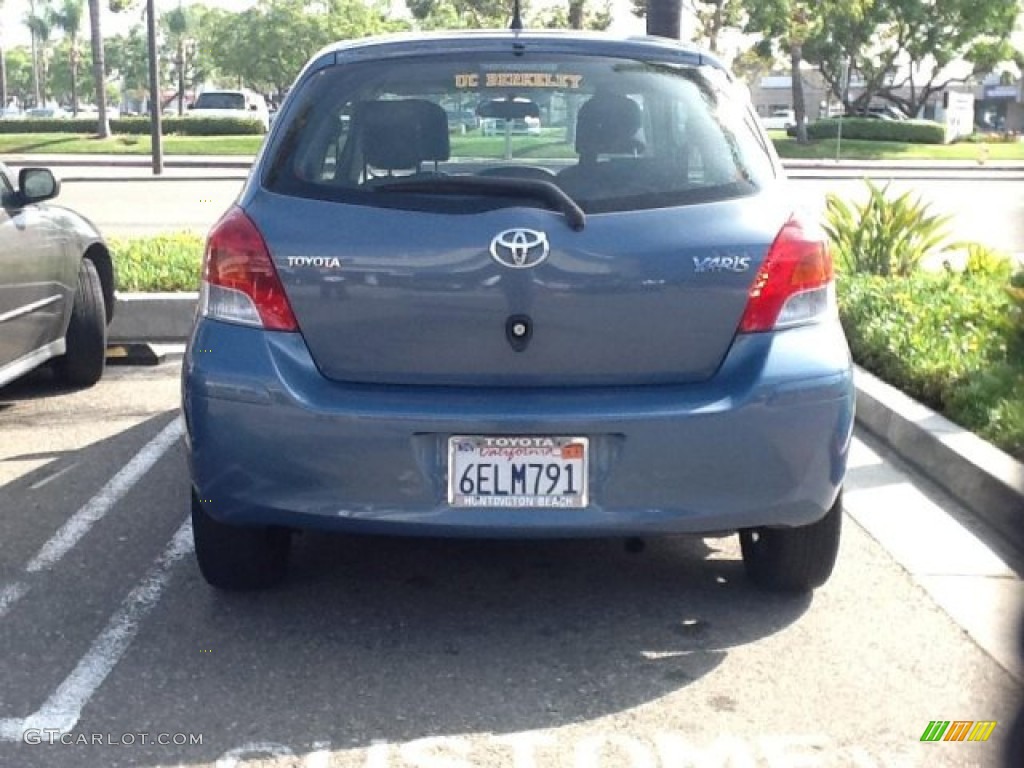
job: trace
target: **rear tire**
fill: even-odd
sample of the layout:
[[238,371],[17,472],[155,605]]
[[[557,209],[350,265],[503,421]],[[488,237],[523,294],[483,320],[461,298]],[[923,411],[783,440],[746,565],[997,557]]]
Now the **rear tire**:
[[233,591],[263,589],[280,583],[285,578],[290,544],[290,534],[286,529],[266,526],[239,526],[219,522],[207,514],[193,489],[192,496],[192,521],[196,558],[203,577],[213,587]]
[[58,376],[69,385],[77,387],[90,387],[97,383],[103,374],[105,366],[107,331],[106,311],[101,280],[93,262],[83,257],[79,268],[78,283],[66,336],[66,350],[64,355],[57,360],[55,365]]
[[818,522],[794,528],[763,528],[742,530],[739,534],[744,563],[749,578],[757,585],[771,590],[803,593],[823,585],[832,573],[838,554],[842,520],[842,493],[840,493],[830,511]]

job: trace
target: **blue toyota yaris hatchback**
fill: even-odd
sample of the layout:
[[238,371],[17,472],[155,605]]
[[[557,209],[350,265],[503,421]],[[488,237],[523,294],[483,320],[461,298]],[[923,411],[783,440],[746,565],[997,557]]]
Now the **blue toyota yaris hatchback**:
[[841,491],[855,410],[850,358],[835,308],[833,266],[820,228],[796,212],[776,156],[742,90],[716,60],[697,50],[654,38],[624,40],[578,33],[500,32],[370,39],[339,44],[318,54],[297,78],[238,201],[211,230],[205,254],[199,312],[183,370],[196,554],[205,579],[222,589],[267,586],[283,578],[292,530],[313,527],[352,533],[487,537],[637,536],[738,531],[751,580],[766,587],[802,591],[821,585],[833,570],[840,536]]

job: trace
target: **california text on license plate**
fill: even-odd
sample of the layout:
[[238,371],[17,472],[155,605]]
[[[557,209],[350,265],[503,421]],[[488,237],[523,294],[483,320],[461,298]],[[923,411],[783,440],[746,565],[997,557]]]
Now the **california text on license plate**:
[[587,506],[588,456],[588,438],[582,437],[527,436],[450,436],[448,447],[448,503],[455,507],[524,507],[581,508]]

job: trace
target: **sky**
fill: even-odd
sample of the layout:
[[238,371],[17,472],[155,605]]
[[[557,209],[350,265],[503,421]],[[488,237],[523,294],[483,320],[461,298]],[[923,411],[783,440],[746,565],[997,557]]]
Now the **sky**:
[[[27,28],[23,22],[29,11],[29,0],[4,0],[0,16],[0,42],[9,47],[28,45],[30,41]],[[117,15],[109,11],[107,0],[101,0],[103,15],[101,23],[105,36],[127,32],[132,26],[144,24],[143,10],[145,6],[144,0],[139,0],[136,8]],[[611,31],[622,34],[643,34],[644,22],[631,14],[629,0],[613,0],[614,18]],[[253,0],[203,0],[206,5],[239,11],[255,4]],[[179,0],[155,0],[158,13],[176,7]],[[88,30],[88,12],[82,22],[84,31]]]

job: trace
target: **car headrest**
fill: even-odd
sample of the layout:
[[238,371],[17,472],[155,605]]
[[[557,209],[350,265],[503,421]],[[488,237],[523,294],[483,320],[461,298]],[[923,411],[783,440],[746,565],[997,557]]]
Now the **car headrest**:
[[634,137],[642,124],[642,113],[638,104],[628,97],[614,94],[597,94],[583,104],[578,113],[575,148],[581,158],[595,156],[599,154],[628,154],[637,151],[643,144]]
[[353,130],[361,132],[365,161],[370,166],[388,171],[416,167],[423,162],[447,161],[450,155],[447,115],[441,106],[427,100],[410,99],[405,100],[361,102],[353,113]]

